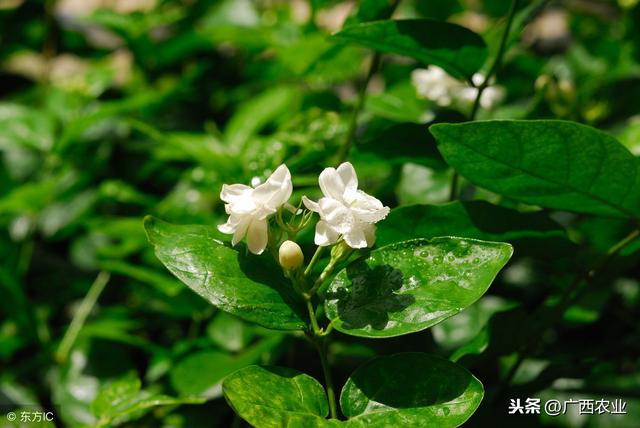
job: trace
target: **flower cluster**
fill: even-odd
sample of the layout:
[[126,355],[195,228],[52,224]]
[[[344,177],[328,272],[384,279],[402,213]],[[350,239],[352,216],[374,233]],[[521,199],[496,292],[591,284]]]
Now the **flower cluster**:
[[[479,90],[478,87],[484,82],[484,76],[478,72],[472,76],[473,86],[469,86],[449,75],[446,71],[439,67],[431,65],[426,69],[417,69],[412,72],[411,78],[412,82],[420,96],[429,100],[441,107],[454,107],[467,109],[472,105],[476,98]],[[504,99],[505,93],[502,87],[493,85],[485,88],[480,98],[480,106],[486,109],[490,109],[494,107]]]
[[[315,202],[303,195],[303,203],[310,211],[318,213],[320,218],[316,226],[314,242],[319,246],[327,246],[337,243],[341,238],[350,248],[362,248],[371,247],[375,241],[375,223],[385,218],[390,210],[381,201],[358,189],[358,180],[353,165],[346,161],[336,168],[327,168],[320,174],[319,185],[324,197]],[[255,254],[261,254],[267,246],[269,238],[269,226],[268,219],[280,209],[287,204],[293,189],[291,175],[285,164],[279,166],[264,183],[254,187],[239,184],[223,185],[220,197],[225,203],[225,209],[229,217],[226,223],[217,227],[223,233],[233,235],[232,245],[236,245],[246,235],[249,250]]]

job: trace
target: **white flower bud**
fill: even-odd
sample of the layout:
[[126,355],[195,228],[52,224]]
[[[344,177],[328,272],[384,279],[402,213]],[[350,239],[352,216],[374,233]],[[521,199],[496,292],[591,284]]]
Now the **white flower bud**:
[[304,256],[301,249],[299,245],[293,241],[287,240],[282,243],[279,249],[279,262],[282,267],[287,270],[294,270],[298,268],[303,264],[304,260]]

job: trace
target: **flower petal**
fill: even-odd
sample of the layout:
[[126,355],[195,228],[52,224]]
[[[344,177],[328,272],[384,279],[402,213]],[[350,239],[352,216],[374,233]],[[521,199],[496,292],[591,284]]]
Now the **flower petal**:
[[266,247],[268,242],[268,224],[266,220],[252,219],[249,225],[247,232],[247,244],[250,252],[254,254],[258,255],[262,253]]
[[319,212],[320,210],[318,203],[313,201],[309,199],[305,196],[303,196],[302,199],[303,203],[308,210],[315,212]]
[[253,189],[251,187],[241,184],[235,184],[229,185],[223,184],[222,189],[220,195],[220,199],[225,202],[230,203],[234,203],[239,200],[245,198],[249,197]]
[[291,175],[286,165],[282,164],[276,169],[266,181],[266,182],[253,189],[252,197],[255,202],[275,211],[289,199],[292,193],[292,184]]
[[357,176],[355,170],[353,166],[350,162],[345,162],[338,166],[337,171],[344,185],[345,193],[351,193],[356,192],[358,185],[358,181]]
[[376,238],[375,231],[376,233],[376,226],[373,224],[365,224],[362,229],[364,233],[367,244],[367,247],[371,247],[375,244]]
[[325,246],[330,245],[336,242],[339,238],[339,233],[332,229],[326,221],[320,219],[316,226],[315,236],[314,241],[316,245],[321,246]]
[[338,173],[335,168],[325,168],[321,173],[319,177],[319,185],[325,197],[331,198],[342,201],[345,190],[345,187],[341,177]]
[[252,216],[242,216],[239,220],[235,227],[234,233],[232,239],[232,246],[234,246],[243,239],[252,220]]
[[355,221],[350,209],[340,202],[334,199],[325,197],[320,199],[318,203],[320,210],[319,212],[321,219],[330,224],[331,228],[340,233],[346,233],[352,226]]
[[367,242],[367,238],[364,231],[363,224],[357,224],[350,228],[348,232],[342,235],[345,241],[350,247],[355,249],[362,248],[366,248],[368,244]]
[[351,203],[351,208],[356,217],[363,222],[371,223],[375,223],[385,218],[390,211],[389,207],[383,206],[382,202],[376,198],[360,190],[356,194],[355,200]]
[[227,222],[223,224],[218,225],[217,228],[221,233],[228,234],[233,234],[236,228],[235,226],[231,224],[229,220],[227,220]]

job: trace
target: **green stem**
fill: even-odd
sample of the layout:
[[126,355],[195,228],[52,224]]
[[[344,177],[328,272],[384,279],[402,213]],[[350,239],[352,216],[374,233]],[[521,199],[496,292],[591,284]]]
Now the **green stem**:
[[360,112],[363,108],[366,96],[366,90],[372,77],[379,66],[381,56],[379,53],[375,53],[370,64],[366,77],[363,81],[359,89],[356,104],[353,110],[350,118],[347,132],[343,143],[340,147],[337,156],[337,164],[344,162],[348,158],[355,136],[357,128],[357,122]]
[[319,259],[325,247],[321,246],[318,246],[304,272],[304,277],[308,277],[312,270],[315,265]]
[[331,419],[337,419],[337,412],[336,399],[334,389],[333,381],[331,371],[327,357],[326,347],[326,343],[321,340],[315,340],[314,343],[315,344],[319,354],[325,380],[327,397],[328,399]]
[[470,115],[470,121],[473,121],[479,109],[481,97],[484,91],[489,85],[490,80],[497,71],[501,64],[505,52],[506,44],[512,23],[515,15],[517,0],[512,0],[505,27],[500,43],[498,51],[494,60],[481,85],[477,87],[478,91]]
[[[506,44],[508,37],[515,15],[517,0],[512,0],[505,27],[496,56],[482,83],[477,87],[478,91],[475,98],[469,117],[468,121],[474,121],[479,110],[481,97],[484,91],[489,85],[490,80],[497,71],[502,61],[505,52]],[[451,187],[449,201],[454,201],[457,197],[457,191],[459,176],[455,170],[451,183]]]
[[329,275],[330,275],[334,268],[337,261],[332,258],[328,264],[321,273],[314,283],[312,287],[306,294],[308,298],[309,298],[315,294],[319,288],[324,282]]
[[34,247],[34,240],[32,239],[25,240],[20,249],[19,255],[18,268],[18,275],[20,278],[24,277],[29,269],[33,253]]
[[88,316],[95,305],[97,300],[107,284],[110,278],[110,274],[102,270],[96,278],[90,288],[80,305],[69,326],[55,354],[56,360],[61,363],[66,361],[73,346]]
[[313,332],[316,336],[321,335],[321,330],[319,326],[311,300],[307,299],[306,301],[306,305],[308,312]]

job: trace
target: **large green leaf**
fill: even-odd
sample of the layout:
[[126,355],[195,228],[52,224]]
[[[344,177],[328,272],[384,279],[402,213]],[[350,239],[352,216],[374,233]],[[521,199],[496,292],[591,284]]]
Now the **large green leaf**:
[[418,239],[397,243],[372,251],[367,257],[357,260],[338,273],[327,289],[325,305],[326,313],[336,329],[350,335],[368,337],[392,337],[419,331],[434,325],[457,313],[477,300],[484,294],[502,267],[507,263],[513,252],[510,244],[451,237],[438,237],[430,240]]
[[416,238],[431,238],[448,234],[466,238],[508,242],[515,246],[517,253],[548,258],[561,256],[571,252],[573,246],[566,236],[564,229],[541,212],[533,212],[523,213],[483,201],[456,201],[447,204],[439,205],[417,205],[405,206],[393,209],[377,230],[377,244],[381,246]]
[[381,52],[392,53],[412,57],[426,64],[433,64],[441,67],[454,76],[468,79],[483,66],[488,54],[487,48],[482,38],[477,34],[461,26],[441,21],[429,19],[412,19],[410,20],[386,20],[360,24],[351,26],[336,34],[336,38],[356,43]]
[[611,136],[589,127],[575,123],[561,121],[546,120],[542,121],[489,121],[458,124],[434,124],[430,129],[439,142],[438,146],[446,161],[471,182],[495,192],[528,203],[550,208],[606,216],[640,218],[640,161]]
[[339,425],[338,421],[325,419],[328,413],[328,404],[324,389],[314,378],[289,368],[274,367],[248,366],[233,373],[223,381],[223,392],[234,411],[253,426],[264,428],[300,428],[329,427]]
[[461,366],[441,358],[421,353],[403,353],[375,359],[358,368],[347,381],[342,391],[340,399],[342,411],[349,419],[347,427],[427,427],[452,428],[461,425],[475,412],[483,397],[483,386],[474,376]]
[[149,240],[154,247],[156,255],[171,272],[195,292],[217,307],[244,319],[272,329],[293,330],[306,328],[300,305],[291,286],[284,277],[278,267],[267,258],[248,255],[229,246],[220,240],[220,234],[212,227],[196,225],[173,225],[151,217],[146,217],[144,223]]

